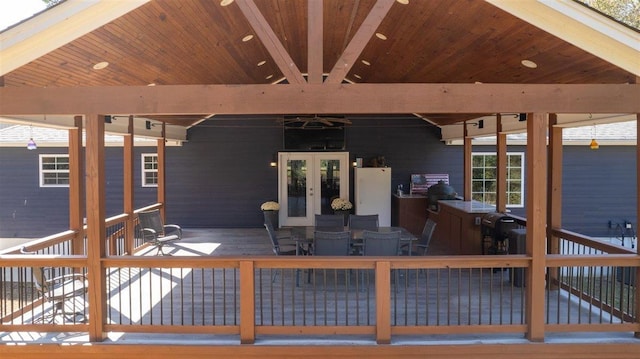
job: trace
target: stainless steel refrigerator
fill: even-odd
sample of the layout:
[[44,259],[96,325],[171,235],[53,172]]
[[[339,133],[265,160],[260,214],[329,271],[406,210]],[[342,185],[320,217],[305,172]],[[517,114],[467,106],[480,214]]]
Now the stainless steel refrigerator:
[[355,213],[360,215],[375,214],[379,214],[379,226],[391,226],[391,197],[392,193],[391,182],[391,168],[385,167],[371,168],[355,168],[355,185],[354,189],[355,193]]

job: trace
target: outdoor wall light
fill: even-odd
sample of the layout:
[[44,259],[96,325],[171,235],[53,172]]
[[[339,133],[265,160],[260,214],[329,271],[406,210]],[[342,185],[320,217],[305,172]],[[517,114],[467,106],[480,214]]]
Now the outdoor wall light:
[[521,113],[520,112],[518,121],[522,122],[526,121],[527,118],[526,113]]
[[270,163],[270,167],[277,167],[277,154],[274,154],[272,157],[272,159]]

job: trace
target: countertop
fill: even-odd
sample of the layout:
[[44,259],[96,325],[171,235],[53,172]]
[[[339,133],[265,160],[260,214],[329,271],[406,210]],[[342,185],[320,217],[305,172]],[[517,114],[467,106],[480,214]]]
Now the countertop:
[[397,193],[393,193],[393,196],[402,199],[423,199],[428,198],[424,195],[416,194],[404,194],[401,196],[400,197]]
[[468,213],[488,213],[497,211],[495,205],[487,204],[482,202],[476,201],[449,200],[448,200],[440,200],[437,202],[441,205],[445,205],[459,210]]

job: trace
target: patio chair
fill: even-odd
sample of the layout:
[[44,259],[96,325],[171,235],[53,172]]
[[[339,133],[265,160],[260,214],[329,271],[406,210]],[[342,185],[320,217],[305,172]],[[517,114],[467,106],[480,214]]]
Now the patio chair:
[[415,244],[410,243],[406,243],[401,245],[401,253],[404,255],[418,256],[422,256],[426,255],[437,223],[431,219],[427,219],[423,228],[421,235]]
[[344,227],[344,216],[339,214],[315,214],[315,228],[334,228],[342,230]]
[[361,215],[349,214],[349,230],[362,230],[377,231],[379,227],[379,218],[378,214],[370,215]]
[[345,231],[336,232],[332,231],[320,231],[316,230],[314,233],[314,237],[312,255],[321,256],[346,256],[350,254],[351,231]]
[[140,227],[144,241],[149,243],[158,249],[156,255],[168,255],[163,252],[163,246],[168,243],[175,240],[180,240],[182,237],[182,230],[180,226],[173,224],[164,224],[160,214],[160,210],[156,209],[151,211],[141,212],[138,215]]
[[[297,243],[291,241],[291,237],[279,237],[272,225],[271,222],[265,222],[264,225],[267,231],[272,244],[272,250],[276,256],[285,255],[289,255],[306,254],[296,247],[298,247]],[[272,276],[272,283],[276,280],[277,275],[280,270],[274,269]],[[296,272],[296,282],[298,282],[298,275]],[[284,240],[282,244],[280,240]]]
[[[380,232],[365,230],[363,233],[363,243],[362,254],[365,256],[396,256],[400,254],[400,245],[401,231]],[[397,289],[397,283],[399,283],[399,274],[398,270],[392,270],[395,274],[396,291]]]
[[[52,313],[45,315],[41,318],[37,318],[34,322],[44,321],[49,318],[48,324],[54,322],[57,316],[61,315],[64,321],[85,323],[87,319],[86,310],[86,295],[88,288],[88,282],[85,274],[79,273],[73,273],[56,276],[51,276],[52,268],[40,267],[32,267],[32,275],[35,287],[38,293],[47,303],[51,303],[53,307]],[[19,251],[23,254],[29,254],[34,255],[37,253],[29,251],[24,245]],[[82,319],[76,320],[79,315]]]

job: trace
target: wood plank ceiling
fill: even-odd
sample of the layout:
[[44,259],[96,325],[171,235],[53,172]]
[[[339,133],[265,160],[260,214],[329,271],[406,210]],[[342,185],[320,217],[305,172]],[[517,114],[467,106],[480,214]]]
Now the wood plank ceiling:
[[[322,47],[313,51],[322,54],[322,72],[329,75],[341,56],[358,56],[342,80],[357,83],[477,83],[616,84],[633,82],[636,77],[481,0],[461,0],[399,1],[393,3],[372,36],[360,43],[362,50],[354,54],[344,53],[376,4],[375,0],[324,0],[322,10]],[[287,77],[270,52],[275,47],[267,45],[254,28],[256,21],[248,19],[243,8],[254,3],[241,0],[222,6],[229,1],[211,0],[153,0],[117,19],[5,75],[4,87],[53,87],[202,84],[275,84]],[[307,0],[255,0],[255,6],[282,45],[284,58],[288,56],[300,73],[308,74],[308,32],[309,28]],[[155,118],[170,124],[188,126],[212,114],[187,114]],[[475,115],[421,114],[435,124],[444,125],[470,118]],[[524,67],[520,62],[526,59],[537,63],[536,69]],[[94,70],[93,65],[105,61],[110,65],[101,70]]]

